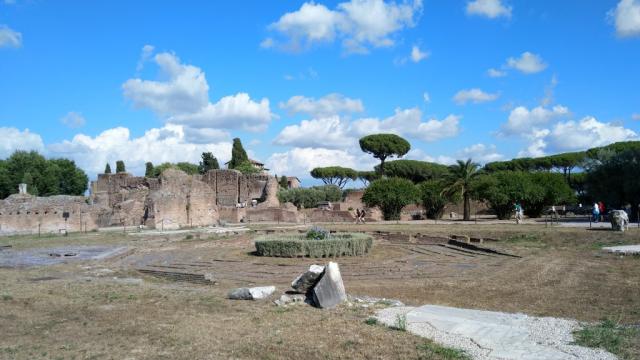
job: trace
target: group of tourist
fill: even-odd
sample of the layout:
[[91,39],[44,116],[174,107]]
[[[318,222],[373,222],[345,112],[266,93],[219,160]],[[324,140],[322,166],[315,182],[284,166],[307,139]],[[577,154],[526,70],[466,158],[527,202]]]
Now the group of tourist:
[[363,210],[357,208],[356,211],[356,217],[355,224],[357,224],[362,223],[360,224],[365,224],[365,217],[366,213],[364,209],[361,209]]

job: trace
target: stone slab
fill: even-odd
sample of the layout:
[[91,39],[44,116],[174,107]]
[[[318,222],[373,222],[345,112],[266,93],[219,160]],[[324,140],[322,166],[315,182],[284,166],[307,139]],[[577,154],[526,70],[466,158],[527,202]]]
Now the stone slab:
[[338,264],[334,262],[329,262],[325,269],[324,274],[313,289],[313,299],[315,305],[321,308],[332,308],[347,299],[346,293]]
[[524,314],[513,314],[429,305],[418,307],[396,307],[380,310],[376,316],[379,321],[389,326],[394,326],[399,318],[406,317],[407,330],[420,336],[426,337],[446,346],[464,350],[475,359],[520,359],[525,360],[544,359],[553,360],[598,359],[607,360],[617,358],[613,355],[601,349],[593,349],[572,345],[573,340],[572,332],[578,329],[579,325],[576,321],[563,319],[530,317]]
[[614,253],[629,254],[640,254],[640,245],[626,245],[624,246],[603,247],[603,250]]

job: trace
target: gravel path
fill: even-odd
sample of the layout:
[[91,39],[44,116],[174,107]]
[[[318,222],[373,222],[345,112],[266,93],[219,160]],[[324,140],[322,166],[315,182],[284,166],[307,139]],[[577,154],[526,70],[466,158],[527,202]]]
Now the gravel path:
[[529,360],[538,359],[555,360],[596,359],[600,360],[617,359],[614,355],[600,349],[594,349],[573,345],[572,332],[581,327],[577,321],[547,317],[533,317],[522,314],[514,314],[428,305],[418,307],[393,307],[381,310],[376,315],[377,320],[388,326],[397,326],[399,321],[406,319],[406,330],[415,334],[425,337],[445,346],[464,350],[475,359],[516,359]]

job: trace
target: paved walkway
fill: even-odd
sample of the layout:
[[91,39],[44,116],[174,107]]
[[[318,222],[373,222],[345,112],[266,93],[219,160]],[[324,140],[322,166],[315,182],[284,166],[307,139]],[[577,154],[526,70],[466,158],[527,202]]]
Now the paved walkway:
[[599,349],[590,349],[570,344],[573,342],[572,332],[580,327],[576,321],[553,318],[542,318],[532,317],[522,314],[513,314],[429,305],[418,307],[393,307],[379,311],[376,316],[379,321],[389,326],[396,326],[406,316],[407,331],[433,340],[443,345],[464,350],[475,359],[514,359],[531,360],[535,359],[556,360],[597,359],[617,359],[614,355]]
[[626,245],[622,246],[603,247],[603,250],[614,253],[629,254],[637,255],[640,254],[640,245]]

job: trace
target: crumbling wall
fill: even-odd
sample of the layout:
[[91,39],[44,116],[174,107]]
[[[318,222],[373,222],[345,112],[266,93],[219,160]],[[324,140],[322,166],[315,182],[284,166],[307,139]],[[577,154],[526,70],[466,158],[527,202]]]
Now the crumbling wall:
[[165,229],[172,229],[190,226],[205,226],[215,224],[219,217],[216,201],[215,191],[206,183],[202,181],[202,177],[198,175],[188,175],[180,170],[168,169],[163,172],[160,178],[158,189],[151,192],[147,198],[144,209],[141,214],[147,226]]
[[238,170],[213,170],[216,174],[216,183],[217,205],[222,206],[231,206],[235,207],[238,203],[239,191],[238,187],[239,185],[239,179],[242,175]]
[[[0,200],[0,234],[21,234],[58,233],[64,231],[90,231],[98,228],[101,219],[110,209],[88,205],[84,196],[68,196],[62,195],[47,197],[37,197],[26,194],[14,194],[4,200]],[[64,216],[65,212],[69,215],[65,222]]]

